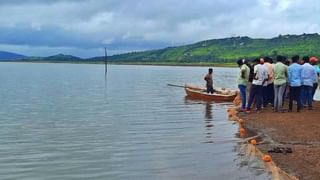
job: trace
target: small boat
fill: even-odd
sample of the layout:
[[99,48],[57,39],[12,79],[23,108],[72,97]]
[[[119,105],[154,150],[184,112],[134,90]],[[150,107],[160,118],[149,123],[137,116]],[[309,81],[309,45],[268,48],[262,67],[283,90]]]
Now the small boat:
[[191,86],[185,85],[185,89],[187,96],[193,99],[196,99],[208,101],[219,101],[217,102],[226,101],[233,101],[236,96],[237,95],[235,90],[230,90],[222,88],[216,88],[214,89],[218,91],[212,94],[208,93],[207,93],[205,88]]

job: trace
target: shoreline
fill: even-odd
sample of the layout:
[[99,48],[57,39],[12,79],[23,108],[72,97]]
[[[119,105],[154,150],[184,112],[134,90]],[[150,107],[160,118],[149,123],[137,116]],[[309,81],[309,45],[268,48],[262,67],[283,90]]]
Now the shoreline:
[[[234,68],[239,67],[235,64],[237,63],[169,63],[165,62],[155,63],[149,62],[143,63],[145,62],[129,63],[120,63],[108,62],[108,65],[135,65],[154,66],[171,66],[190,67],[227,67]],[[66,64],[105,64],[105,62],[95,61],[97,62],[89,62],[71,61],[0,61],[3,62],[22,63],[46,63],[61,64],[59,63]]]
[[[240,113],[235,110],[235,116],[239,119],[243,119],[243,128],[247,131],[258,135],[256,148],[263,154],[269,154],[272,158],[272,163],[281,170],[290,176],[290,179],[320,179],[320,163],[318,163],[320,156],[320,125],[319,120],[320,114],[320,102],[314,102],[313,110],[304,110],[301,112],[296,112],[274,113],[271,107],[264,108],[260,113],[251,112],[250,114]],[[274,152],[273,150],[278,148],[287,149],[292,149],[292,152]],[[285,108],[288,106],[285,103]]]

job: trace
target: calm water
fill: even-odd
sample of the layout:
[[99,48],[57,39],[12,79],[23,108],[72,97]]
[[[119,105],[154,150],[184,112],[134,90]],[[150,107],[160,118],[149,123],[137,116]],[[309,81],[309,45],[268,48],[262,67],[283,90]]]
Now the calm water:
[[[203,84],[203,76],[208,68],[200,67],[113,66],[109,66],[108,77],[105,81],[103,65],[44,64],[0,63],[0,179],[113,179],[214,179],[269,179],[267,174],[260,166],[250,162],[243,155],[237,134],[238,126],[227,120],[226,109],[230,104],[207,103],[186,99],[183,88],[168,87],[167,83],[178,84],[182,85],[187,82],[199,85]],[[235,88],[235,76],[239,69],[225,68],[214,68],[215,84],[226,87]]]

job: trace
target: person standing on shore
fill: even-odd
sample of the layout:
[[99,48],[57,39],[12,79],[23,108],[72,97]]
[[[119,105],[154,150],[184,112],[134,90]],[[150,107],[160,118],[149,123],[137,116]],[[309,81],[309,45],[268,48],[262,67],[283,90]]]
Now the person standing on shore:
[[266,86],[263,86],[263,105],[265,108],[268,104],[272,104],[270,105],[273,106],[274,100],[274,89],[273,80],[274,82],[273,73],[273,64],[272,66],[273,61],[272,58],[268,57],[265,57],[264,59],[264,63],[263,65],[267,68],[268,74],[269,79],[268,80]]
[[320,69],[317,63],[318,63],[318,58],[314,56],[310,58],[310,62],[311,64],[314,68],[316,72],[316,76],[315,81],[313,87],[312,97],[314,97],[314,95],[318,86],[318,81],[320,73]]
[[256,58],[254,61],[256,65],[254,67],[254,73],[252,85],[250,92],[248,103],[246,110],[247,113],[250,113],[251,106],[255,98],[257,111],[258,113],[261,109],[262,101],[262,87],[264,83],[268,80],[268,73],[261,63],[260,58]]
[[283,97],[286,86],[288,75],[288,68],[284,63],[286,59],[285,57],[281,56],[277,56],[277,62],[274,66],[273,70],[274,78],[274,94],[275,92],[274,101],[274,111],[277,112],[284,112],[283,109]]
[[204,79],[206,82],[207,93],[211,93],[212,94],[214,93],[213,84],[213,79],[212,77],[213,69],[211,68],[208,69],[208,73],[204,78]]
[[250,92],[252,85],[252,84],[254,77],[254,65],[252,64],[253,62],[254,61],[246,60],[245,63],[249,68],[250,69],[249,76],[248,84],[246,90],[246,94],[247,100],[248,102]]
[[243,59],[239,59],[237,62],[237,63],[240,68],[240,72],[237,79],[238,87],[240,91],[241,98],[242,100],[241,111],[244,111],[246,107],[246,91],[249,79],[250,69],[246,64],[245,61],[247,60]]
[[299,63],[298,65],[299,57],[298,55],[291,57],[292,61],[292,64],[289,66],[288,71],[288,81],[290,90],[289,101],[289,105],[288,112],[292,112],[293,99],[297,101],[297,112],[299,112],[301,110],[302,106],[300,99],[300,94],[302,82],[302,67]]
[[[305,96],[304,90],[303,81],[302,82],[300,93],[300,101],[303,109],[303,107],[304,107],[306,103],[306,99],[307,99]],[[299,64],[302,65],[306,64],[305,63],[305,61],[309,61],[309,56],[305,56],[300,60]]]
[[302,64],[302,93],[301,91],[302,99],[302,103],[304,106],[307,101],[308,105],[308,109],[311,110],[312,110],[313,92],[313,88],[314,84],[317,80],[317,75],[316,71],[312,65],[310,64],[310,60],[306,58],[304,60],[305,62],[303,66]]

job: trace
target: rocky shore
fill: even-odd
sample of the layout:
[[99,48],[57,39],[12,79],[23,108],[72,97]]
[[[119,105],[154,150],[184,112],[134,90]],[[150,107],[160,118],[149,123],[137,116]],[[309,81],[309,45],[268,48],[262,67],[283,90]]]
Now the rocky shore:
[[257,142],[256,146],[262,154],[270,155],[275,166],[280,168],[280,169],[288,174],[292,175],[292,179],[320,179],[320,102],[314,102],[314,106],[313,110],[304,110],[301,112],[293,112],[277,113],[273,112],[272,108],[270,107],[265,108],[259,113],[252,112],[248,114],[241,112],[236,112],[236,107],[234,113],[232,108],[228,110],[229,118],[233,120],[238,120],[242,119],[241,125],[245,130],[245,132],[252,132],[257,135]]

